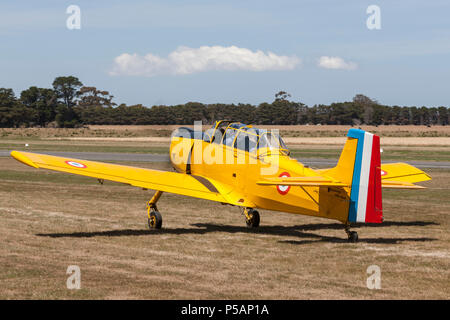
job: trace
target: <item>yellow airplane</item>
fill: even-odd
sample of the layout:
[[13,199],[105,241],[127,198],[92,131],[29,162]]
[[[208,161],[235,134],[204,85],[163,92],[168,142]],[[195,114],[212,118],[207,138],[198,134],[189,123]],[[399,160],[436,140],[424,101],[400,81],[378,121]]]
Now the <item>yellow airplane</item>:
[[260,215],[256,209],[264,209],[338,220],[344,224],[349,241],[355,242],[359,239],[356,231],[350,231],[350,223],[379,223],[383,222],[382,203],[382,188],[398,188],[415,189],[424,188],[413,183],[432,179],[426,173],[406,163],[380,164],[380,137],[359,129],[349,129],[347,140],[336,166],[328,169],[312,169],[291,158],[287,147],[276,131],[259,129],[240,123],[223,120],[217,122],[209,129],[205,131],[179,128],[172,135],[170,147],[170,157],[172,165],[177,172],[171,172],[89,161],[18,151],[11,151],[12,157],[31,167],[48,169],[97,178],[101,182],[109,180],[156,191],[147,204],[148,224],[150,228],[160,229],[162,225],[162,217],[156,205],[163,192],[171,193],[214,201],[240,207],[248,227],[258,227],[260,223]]

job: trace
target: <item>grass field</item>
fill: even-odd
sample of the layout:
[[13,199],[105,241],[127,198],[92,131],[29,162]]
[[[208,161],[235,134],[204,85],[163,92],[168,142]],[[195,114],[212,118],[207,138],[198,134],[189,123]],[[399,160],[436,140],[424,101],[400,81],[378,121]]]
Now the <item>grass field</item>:
[[[16,140],[0,140],[0,150],[21,150],[33,152],[58,151],[75,152],[101,152],[124,153],[139,153],[168,154],[169,150],[169,141],[163,142],[134,141],[96,141],[48,140],[28,141],[26,148],[24,142],[20,142]],[[441,146],[431,145],[426,146],[418,145],[407,146],[397,145],[382,145],[383,151],[381,155],[383,160],[400,160],[404,161],[411,160],[421,160],[450,161],[450,144]],[[334,159],[338,158],[342,150],[344,143],[328,144],[297,144],[287,141],[292,156],[301,159],[313,158]],[[437,139],[435,138],[425,138],[428,139]]]
[[[187,125],[90,125],[83,128],[68,129],[66,128],[0,128],[0,139],[31,139],[91,137],[92,138],[113,137],[120,138],[143,137],[169,137],[173,130],[180,127],[194,127]],[[450,126],[419,126],[401,125],[367,126],[362,125],[358,128],[369,131],[382,137],[450,137]],[[257,125],[258,128],[279,130],[283,137],[344,137],[350,127],[345,125],[328,125],[324,126],[314,125]],[[208,124],[203,124],[203,130],[212,126]]]
[[[24,150],[37,152],[41,151],[100,152],[129,153],[151,153],[164,154],[168,153],[171,132],[181,126],[90,126],[86,128],[68,129],[30,128],[0,129],[0,150]],[[362,128],[381,135],[382,160],[423,160],[450,161],[450,126],[382,126],[376,127],[362,126]],[[338,158],[345,141],[349,126],[261,126],[268,129],[279,129],[293,156],[297,158]]]
[[[0,298],[7,299],[88,299],[140,298],[159,299],[331,299],[363,299],[450,298],[449,273],[450,254],[449,217],[449,170],[427,170],[434,180],[424,183],[429,189],[414,191],[384,191],[385,222],[381,225],[357,225],[360,243],[348,244],[342,226],[329,220],[266,211],[262,211],[262,226],[257,230],[248,230],[238,209],[211,202],[164,194],[158,205],[165,221],[161,231],[146,230],[145,204],[153,192],[108,182],[101,186],[94,179],[29,168],[8,157],[0,157],[0,242]],[[85,151],[165,154],[168,150],[167,137],[175,127],[155,126],[95,126],[89,129],[0,129],[0,150],[23,149],[34,151]],[[383,139],[400,139],[401,143],[383,145],[382,160],[423,160],[450,161],[450,144],[446,143],[449,131],[446,127],[409,128],[379,128]],[[348,128],[319,126],[311,128],[304,126],[286,127],[277,127],[285,135],[293,156],[303,158],[337,158],[343,145],[335,140],[344,138]],[[382,290],[370,290],[366,287],[367,267],[375,264],[381,268]],[[67,290],[68,265],[79,265],[82,281],[81,290]],[[126,164],[169,170],[169,163],[140,163]]]
[[[355,244],[348,243],[342,225],[329,220],[261,210],[261,227],[256,230],[247,229],[237,208],[165,193],[158,204],[164,221],[162,230],[147,230],[145,205],[152,192],[110,182],[100,185],[94,179],[29,168],[8,157],[0,157],[0,282],[0,299],[128,299],[132,298],[163,299],[366,299],[450,299],[450,257],[449,213],[450,205],[450,170],[427,170],[434,180],[423,183],[429,189],[409,191],[383,191],[385,223],[378,225],[361,225],[356,227],[361,241]],[[141,152],[145,142],[51,141],[38,137],[31,145],[33,149],[83,151]],[[397,146],[395,156],[421,160],[425,157],[435,160],[448,160],[448,146],[420,148]],[[334,157],[341,147],[311,146],[297,149],[314,157]],[[81,270],[81,290],[68,290],[66,286],[68,265],[78,265]],[[369,265],[378,265],[381,270],[381,290],[369,290],[366,285]],[[0,149],[9,150],[25,142],[17,137],[4,137],[0,142]],[[169,170],[169,163],[127,163],[133,165]],[[145,143],[149,153],[167,150],[167,145]]]

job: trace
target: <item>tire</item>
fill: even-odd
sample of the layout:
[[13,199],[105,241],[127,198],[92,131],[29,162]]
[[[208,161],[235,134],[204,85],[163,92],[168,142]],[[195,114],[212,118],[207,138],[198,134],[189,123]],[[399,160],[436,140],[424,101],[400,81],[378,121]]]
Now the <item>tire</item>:
[[162,215],[157,211],[151,211],[150,213],[150,217],[148,220],[148,225],[150,229],[161,229],[162,225]]
[[351,231],[348,236],[348,238],[349,242],[356,243],[358,240],[358,236],[357,232],[353,231]]
[[247,227],[251,228],[255,228],[259,226],[260,222],[260,216],[258,211],[253,209],[248,212],[250,219],[246,219],[246,223]]

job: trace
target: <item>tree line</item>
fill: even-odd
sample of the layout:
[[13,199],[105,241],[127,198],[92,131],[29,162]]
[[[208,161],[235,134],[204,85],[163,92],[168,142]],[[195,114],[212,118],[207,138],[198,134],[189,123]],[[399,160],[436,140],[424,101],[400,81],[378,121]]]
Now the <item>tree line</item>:
[[116,104],[110,92],[91,86],[84,86],[80,80],[73,76],[56,77],[51,88],[41,88],[33,86],[21,92],[18,98],[10,88],[0,88],[0,127],[76,127],[92,124],[114,125],[179,124],[191,124],[198,119],[207,124],[223,118],[250,124],[277,125],[313,124],[362,125],[448,125],[450,121],[450,112],[448,107],[389,106],[380,104],[375,100],[361,94],[356,95],[351,101],[308,106],[300,102],[290,101],[290,94],[284,91],[276,92],[274,101],[270,103],[265,102],[258,105],[246,104],[205,104],[194,102],[170,106],[158,105],[147,107],[140,104],[136,105]]

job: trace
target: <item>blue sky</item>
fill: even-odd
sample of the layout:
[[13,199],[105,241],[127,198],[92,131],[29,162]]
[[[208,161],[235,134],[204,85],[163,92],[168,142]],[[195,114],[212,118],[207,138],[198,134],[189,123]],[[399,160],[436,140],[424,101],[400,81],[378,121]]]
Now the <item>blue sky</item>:
[[[16,94],[33,85],[49,87],[56,76],[75,75],[86,85],[109,91],[114,95],[116,103],[153,105],[185,103],[189,101],[208,103],[257,103],[273,100],[275,93],[282,89],[292,94],[292,100],[301,101],[309,105],[351,100],[355,94],[362,93],[388,105],[449,106],[450,96],[450,2],[446,0],[426,1],[324,1],[176,1],[70,1],[43,0],[39,1],[1,1],[0,6],[0,87],[13,88]],[[365,11],[370,4],[379,6],[381,14],[381,30],[369,30],[365,24],[369,15]],[[65,24],[70,15],[65,12],[69,5],[77,5],[81,10],[81,30],[69,30]],[[322,56],[333,60],[330,64],[318,64]],[[122,65],[118,66],[117,57],[122,57]],[[197,61],[210,61],[199,65]]]

